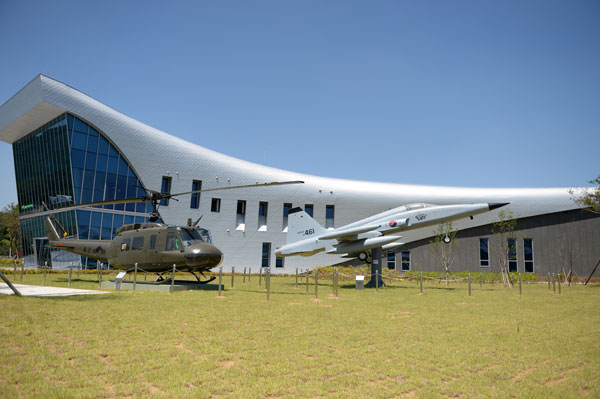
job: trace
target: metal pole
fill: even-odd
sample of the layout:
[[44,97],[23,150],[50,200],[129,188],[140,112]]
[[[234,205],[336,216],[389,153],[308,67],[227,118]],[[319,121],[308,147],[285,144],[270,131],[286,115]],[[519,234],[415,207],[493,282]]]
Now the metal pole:
[[295,285],[297,289],[298,287],[298,268],[296,268],[296,272]]
[[309,292],[309,285],[308,287],[309,281],[309,271],[310,270],[306,269],[306,294],[310,293]]
[[318,269],[315,269],[315,298],[318,298]]
[[552,273],[552,279],[553,291],[555,294],[556,290],[556,282],[555,275],[556,274]]
[[44,265],[43,280],[43,286],[47,285],[46,284],[46,274],[47,266],[47,262],[46,260]]
[[335,293],[336,297],[339,297],[339,273],[337,267],[335,270],[335,287],[336,292]]
[[244,267],[243,278],[243,282],[245,285],[246,279],[246,267]]
[[172,273],[172,279],[171,283],[170,292],[173,293],[174,291],[174,286],[175,276],[176,266],[177,265],[173,264]]
[[16,281],[17,265],[17,261],[15,257],[14,261],[14,265],[13,280]]
[[98,262],[97,265],[98,265],[99,275],[99,289],[101,289],[102,279],[102,268],[103,266],[101,262]]
[[558,277],[558,292],[560,296],[561,294],[561,277],[559,272]]
[[251,269],[249,266],[248,277],[248,282],[250,282],[251,276]]
[[423,275],[421,270],[420,275],[420,292],[422,295],[423,291]]
[[375,278],[376,292],[378,291],[379,283],[378,285],[379,279],[378,269],[376,269],[375,274]]
[[334,268],[332,279],[332,290],[333,295],[336,295],[336,276],[337,268]]
[[77,277],[79,281],[80,279],[80,274],[82,267],[81,260],[79,260],[78,265],[78,275]]
[[551,287],[550,273],[548,273],[548,288],[550,291]]
[[71,285],[72,275],[73,264],[71,263],[69,267],[68,282],[68,286],[70,289]]
[[468,284],[469,292],[469,296],[471,296],[471,274],[469,271],[468,276]]
[[232,267],[231,278],[231,287],[233,290],[234,286],[234,275],[235,269],[236,268]]
[[259,269],[259,287],[262,286],[262,271],[263,267],[261,266]]
[[137,278],[138,264],[138,263],[136,262],[134,266],[134,275],[133,288],[134,293],[136,289]]
[[219,279],[218,292],[218,296],[221,297],[222,283],[222,265],[219,269]]
[[20,275],[20,280],[21,284],[23,282],[24,266],[24,261],[21,262]]
[[520,272],[519,275],[519,294],[522,295],[522,277]]
[[266,280],[267,296],[267,300],[270,300],[270,277],[271,273],[270,272],[270,268],[267,268],[266,273]]

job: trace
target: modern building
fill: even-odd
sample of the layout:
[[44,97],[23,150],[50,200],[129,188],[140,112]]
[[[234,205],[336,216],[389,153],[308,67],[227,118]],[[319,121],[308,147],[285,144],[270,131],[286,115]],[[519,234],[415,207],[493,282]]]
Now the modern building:
[[[0,108],[0,139],[13,145],[16,179],[26,263],[31,266],[48,261],[55,267],[64,267],[80,258],[61,251],[48,252],[43,224],[44,215],[54,213],[73,237],[109,240],[121,224],[145,221],[150,210],[149,204],[122,204],[65,211],[60,210],[65,206],[96,201],[140,197],[148,189],[169,193],[187,192],[193,190],[287,180],[303,180],[305,184],[273,187],[218,191],[182,197],[179,201],[164,201],[159,210],[162,220],[169,224],[185,224],[188,218],[195,220],[202,216],[201,225],[211,231],[214,243],[225,253],[223,268],[269,266],[276,272],[293,273],[297,269],[344,263],[347,259],[321,253],[310,257],[275,258],[274,249],[286,242],[288,211],[294,207],[302,207],[326,228],[338,227],[379,212],[410,203],[447,204],[485,202],[510,202],[508,207],[517,219],[516,249],[510,259],[511,270],[541,274],[558,271],[572,260],[577,275],[586,276],[600,257],[600,218],[578,208],[567,188],[523,189],[458,188],[395,184],[345,180],[306,175],[259,165],[230,157],[185,141],[143,124],[62,83],[39,74]],[[453,270],[498,271],[499,260],[493,249],[499,239],[491,233],[492,223],[498,220],[499,209],[453,223],[459,229]],[[429,244],[434,228],[424,228],[403,233],[404,246],[385,255],[388,267],[400,270],[442,270]],[[95,261],[83,258],[84,266],[95,267]]]

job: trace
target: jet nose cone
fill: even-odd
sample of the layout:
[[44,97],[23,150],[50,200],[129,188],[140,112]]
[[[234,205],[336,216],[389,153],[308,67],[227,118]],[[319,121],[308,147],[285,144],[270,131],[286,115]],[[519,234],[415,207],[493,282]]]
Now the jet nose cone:
[[511,204],[509,203],[488,203],[488,207],[490,211],[495,209]]

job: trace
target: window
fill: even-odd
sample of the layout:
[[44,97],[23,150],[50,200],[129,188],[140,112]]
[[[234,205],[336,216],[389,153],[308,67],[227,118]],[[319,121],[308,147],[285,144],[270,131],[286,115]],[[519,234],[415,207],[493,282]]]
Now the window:
[[262,245],[262,261],[261,266],[264,267],[270,267],[270,261],[271,243],[267,242],[263,242]]
[[141,250],[143,249],[144,241],[144,237],[134,237],[132,241],[132,250]]
[[166,247],[166,251],[173,251],[180,250],[182,249],[182,245],[179,239],[179,238],[175,232],[171,232],[167,234]]
[[395,270],[396,258],[396,252],[394,251],[388,251],[387,254],[387,267],[390,269]]
[[211,203],[211,212],[220,212],[221,200],[220,198],[212,198]]
[[267,223],[268,203],[266,202],[259,202],[258,223],[258,230],[261,231],[267,231]]
[[126,238],[121,241],[121,251],[125,251],[129,250],[130,238]]
[[480,238],[479,241],[480,247],[479,251],[480,255],[480,267],[490,267],[489,260],[489,239],[487,238]]
[[334,220],[335,210],[334,205],[327,205],[326,208],[326,228],[334,228]]
[[508,266],[509,272],[517,272],[518,270],[517,251],[516,239],[512,238],[508,238],[510,239],[507,239],[508,247]]
[[313,217],[313,211],[314,207],[313,204],[305,204],[305,211],[309,216]]
[[523,240],[524,254],[524,271],[527,273],[532,273],[534,272],[534,268],[533,249],[532,238],[524,238]]
[[151,235],[149,243],[149,249],[156,249],[156,245],[157,235]]
[[402,271],[409,271],[411,262],[410,251],[403,251],[401,252],[402,266]]
[[287,232],[288,224],[288,220],[289,212],[292,208],[292,204],[290,203],[284,203],[283,206],[283,221],[282,230],[283,232]]
[[238,200],[237,204],[236,219],[236,230],[240,230],[245,231],[245,221],[246,205],[246,201],[244,200]]
[[[170,194],[171,188],[171,177],[165,176],[164,176],[162,178],[161,190],[161,194]],[[169,201],[168,197],[167,199],[163,199],[160,201],[160,205],[164,206],[168,206],[169,202]]]
[[284,259],[286,258],[280,257],[276,257],[276,268],[283,268],[284,266]]
[[202,186],[202,181],[197,180],[193,180],[192,185],[192,190],[190,208],[194,209],[198,209],[199,208],[200,198],[201,193],[199,192],[193,192],[201,190]]

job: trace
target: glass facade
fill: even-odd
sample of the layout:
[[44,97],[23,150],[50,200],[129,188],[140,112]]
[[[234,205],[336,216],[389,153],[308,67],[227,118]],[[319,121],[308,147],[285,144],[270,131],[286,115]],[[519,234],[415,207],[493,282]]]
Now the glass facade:
[[[28,266],[41,265],[46,260],[55,267],[67,267],[67,263],[78,261],[80,257],[66,256],[64,251],[56,250],[49,251],[40,244],[46,236],[44,225],[44,216],[35,216],[47,208],[52,211],[67,206],[91,202],[141,197],[145,194],[143,185],[120,151],[110,142],[104,134],[82,120],[70,114],[63,114],[14,143],[13,148],[18,199],[21,206],[21,225],[23,236],[24,257]],[[146,213],[151,212],[151,203],[96,206],[97,211],[83,210],[73,210],[54,214],[70,236],[77,236],[81,239],[111,239],[115,234],[117,228],[126,223],[147,221]],[[81,258],[83,267],[96,267],[96,260]]]

